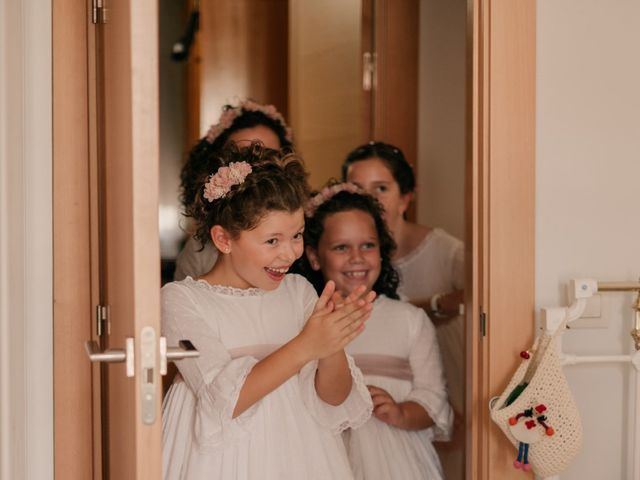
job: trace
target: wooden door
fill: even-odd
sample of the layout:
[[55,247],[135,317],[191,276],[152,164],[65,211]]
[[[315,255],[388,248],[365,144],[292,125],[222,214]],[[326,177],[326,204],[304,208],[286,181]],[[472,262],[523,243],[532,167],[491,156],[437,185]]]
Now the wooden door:
[[[83,2],[60,0],[54,3],[54,245],[56,289],[55,336],[55,371],[56,477],[76,479],[161,479],[161,397],[158,346],[160,331],[158,205],[158,45],[156,1],[148,0],[117,0],[102,2],[104,7],[92,13]],[[127,363],[94,363],[91,369],[82,344],[93,337],[103,349],[124,349],[128,339],[133,348],[133,357],[129,354],[133,376],[127,374]],[[105,306],[106,322],[96,322],[93,312],[98,305]]]
[[[147,325],[159,336],[159,256],[157,224],[158,145],[157,12],[152,0],[115,0],[107,3],[107,25],[88,24],[86,4],[73,0],[53,0],[54,30],[54,261],[55,461],[57,478],[85,480],[89,478],[160,479],[160,386],[156,358],[149,378],[153,383],[155,422],[149,426],[142,421],[141,396],[140,335]],[[467,303],[467,479],[522,478],[527,476],[511,467],[513,449],[488,419],[487,399],[503,387],[520,351],[530,343],[533,327],[534,234],[533,229],[535,81],[535,1],[469,0],[469,117],[467,247],[473,262],[469,270]],[[90,368],[81,343],[95,334],[93,309],[100,300],[109,305],[111,332],[105,346],[124,349],[125,337],[134,338],[136,352],[135,377],[127,378],[123,364],[109,364],[101,383],[99,367]],[[107,397],[102,409],[91,400],[101,393],[89,386],[92,378]],[[480,307],[487,314],[485,336],[480,333]],[[89,418],[99,418],[103,420],[92,427]]]
[[467,449],[466,479],[518,479],[532,477],[512,467],[516,451],[489,417],[489,399],[501,393],[519,362],[519,352],[531,346],[534,327],[535,241],[535,82],[536,0],[468,0],[468,98],[467,199],[466,256],[472,260],[467,269],[466,311],[467,327]]
[[160,332],[159,289],[160,285],[158,217],[159,139],[157,2],[150,0],[116,0],[106,3],[105,22],[96,24],[95,31],[97,172],[98,192],[98,232],[100,248],[99,273],[101,304],[108,306],[108,324],[105,348],[125,348],[126,338],[133,338],[135,348],[134,377],[128,377],[123,363],[104,366],[103,397],[106,402],[103,408],[103,461],[106,479],[159,479],[161,475],[161,384],[158,366],[158,344]]

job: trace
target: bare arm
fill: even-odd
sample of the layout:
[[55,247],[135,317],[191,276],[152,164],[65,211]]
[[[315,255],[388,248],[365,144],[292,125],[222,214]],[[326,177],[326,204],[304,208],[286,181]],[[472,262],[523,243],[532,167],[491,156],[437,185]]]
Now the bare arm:
[[352,383],[352,378],[345,352],[343,350],[326,358],[319,360],[315,381],[315,386],[319,397],[328,404],[336,406],[341,404],[347,397],[351,391]]
[[420,430],[432,426],[434,422],[425,409],[419,404],[413,401],[408,401],[396,403],[388,392],[378,387],[370,385],[368,387],[371,394],[374,407],[373,415],[380,420],[395,427],[406,430]]
[[[364,290],[360,291],[348,302],[336,310],[331,298],[336,285],[329,281],[318,301],[316,307],[301,333],[282,347],[256,364],[248,375],[240,392],[233,414],[233,418],[237,417],[262,398],[292,377],[308,362],[314,359],[329,359],[318,369],[321,387],[318,393],[321,398],[331,404],[340,397],[345,387],[341,372],[345,368],[348,374],[348,366],[341,367],[338,354],[343,351],[343,347],[360,333],[364,321],[370,314],[371,306],[369,298],[374,299],[371,295],[362,298]],[[332,384],[331,374],[338,375],[338,388],[336,393]],[[350,389],[351,378],[349,373],[348,388]],[[337,404],[342,403],[348,392]]]
[[460,308],[460,304],[464,302],[464,294],[463,290],[453,290],[455,291],[440,295],[437,301],[438,308],[437,311],[432,308],[432,297],[425,300],[415,301],[410,302],[416,306],[423,309],[434,323],[438,323],[438,321],[452,318],[459,315]]
[[[328,404],[336,406],[345,401],[351,391],[352,383],[352,378],[345,352],[342,350],[333,355],[320,359],[318,365],[315,381],[316,392],[321,399]],[[332,297],[332,301],[338,310],[344,305],[358,300],[364,297],[365,302],[370,303],[375,299],[375,292],[369,292],[364,296],[365,288],[355,289],[345,300],[337,291]],[[363,329],[365,325],[361,325],[357,332],[358,335]]]
[[299,371],[310,360],[297,336],[289,342],[256,364],[247,377],[243,385],[233,412],[233,418],[237,417],[262,398],[285,382]]

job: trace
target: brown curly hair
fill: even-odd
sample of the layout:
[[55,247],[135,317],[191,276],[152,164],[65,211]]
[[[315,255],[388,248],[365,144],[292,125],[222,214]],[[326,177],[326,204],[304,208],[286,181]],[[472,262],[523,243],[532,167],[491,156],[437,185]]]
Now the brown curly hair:
[[[229,136],[237,131],[258,126],[264,126],[272,130],[278,137],[280,144],[280,148],[289,151],[293,150],[291,142],[287,138],[286,131],[283,125],[279,122],[259,111],[247,111],[243,110],[241,115],[234,120],[232,125],[220,134],[213,143],[209,142],[206,136],[199,140],[190,151],[180,172],[180,201],[185,212],[199,195],[199,179],[201,175],[207,175],[216,170],[215,161],[216,153],[220,152],[228,142]],[[223,108],[233,108],[230,104]]]
[[[364,192],[358,193],[344,190],[337,193],[319,205],[311,217],[306,218],[304,237],[305,246],[310,246],[317,251],[320,240],[324,232],[324,223],[327,217],[340,212],[359,210],[371,216],[374,221],[378,237],[381,261],[381,271],[372,288],[378,294],[383,294],[390,298],[399,299],[397,291],[399,283],[399,275],[391,263],[391,258],[396,249],[396,244],[383,218],[383,208],[375,198]],[[295,262],[291,272],[300,274],[307,278],[320,295],[326,282],[322,272],[313,270],[306,254]]]
[[[257,141],[248,146],[239,147],[232,143],[213,156],[209,163],[214,166],[213,171],[200,175],[197,181],[199,191],[191,205],[187,208],[186,215],[193,218],[197,224],[197,229],[194,235],[203,246],[210,241],[210,229],[215,225],[220,225],[235,239],[242,231],[254,229],[263,217],[270,211],[283,211],[291,213],[303,208],[309,196],[310,191],[307,181],[307,174],[301,158],[294,154],[265,148]],[[234,162],[248,162],[252,168],[251,173],[239,185],[233,185],[226,195],[211,202],[204,198],[204,187],[210,176],[220,168]]]

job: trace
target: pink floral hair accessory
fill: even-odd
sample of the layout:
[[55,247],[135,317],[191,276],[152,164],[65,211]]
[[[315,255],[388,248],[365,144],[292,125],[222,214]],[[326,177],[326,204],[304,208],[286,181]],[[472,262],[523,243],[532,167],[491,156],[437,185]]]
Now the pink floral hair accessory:
[[344,182],[346,183],[339,183],[323,188],[306,203],[304,210],[307,217],[312,217],[320,206],[339,192],[346,191],[353,193],[364,194],[365,192],[358,186],[352,183]]
[[245,161],[239,162],[232,162],[227,166],[220,167],[215,174],[210,175],[208,182],[204,185],[204,198],[210,202],[223,197],[228,193],[233,185],[238,185],[244,182],[245,178],[251,173],[252,169],[251,165]]
[[217,124],[212,125],[209,129],[206,136],[207,141],[211,144],[226,130],[232,126],[233,122],[245,112],[260,112],[266,116],[279,123],[285,130],[285,137],[288,142],[292,143],[292,132],[290,128],[286,123],[284,118],[273,105],[264,105],[249,99],[245,99],[240,101],[236,106],[229,105],[225,106]]

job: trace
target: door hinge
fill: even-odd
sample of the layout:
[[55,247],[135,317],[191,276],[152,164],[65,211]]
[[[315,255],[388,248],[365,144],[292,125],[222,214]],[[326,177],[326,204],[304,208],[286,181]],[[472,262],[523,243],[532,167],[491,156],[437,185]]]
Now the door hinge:
[[101,337],[105,331],[109,336],[110,332],[109,309],[109,305],[96,305],[96,333],[98,337]]
[[486,326],[487,328],[486,322],[487,324],[486,314],[481,305],[479,314],[480,328],[480,333],[482,337],[486,337]]
[[104,0],[92,0],[92,24],[107,24],[106,8],[104,5]]

